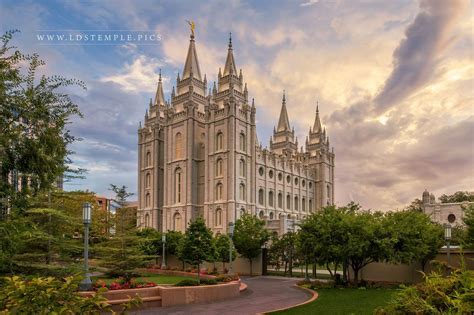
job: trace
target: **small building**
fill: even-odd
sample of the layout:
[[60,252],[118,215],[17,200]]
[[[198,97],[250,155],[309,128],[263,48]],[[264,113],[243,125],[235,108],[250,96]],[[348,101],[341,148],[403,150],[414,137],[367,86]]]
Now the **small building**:
[[474,205],[474,202],[467,202],[469,201],[454,203],[445,203],[437,202],[435,197],[433,193],[430,194],[425,188],[425,190],[422,195],[422,206],[423,212],[431,217],[432,221],[442,224],[450,224],[453,226],[460,226],[464,225],[463,220],[464,216],[464,212],[463,207],[466,207],[470,205]]

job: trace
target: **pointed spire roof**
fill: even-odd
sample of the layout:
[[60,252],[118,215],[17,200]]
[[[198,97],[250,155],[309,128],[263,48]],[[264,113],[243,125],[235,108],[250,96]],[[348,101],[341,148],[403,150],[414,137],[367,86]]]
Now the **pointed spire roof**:
[[162,82],[161,69],[160,69],[159,73],[159,77],[157,90],[156,92],[154,105],[165,105],[166,102],[165,101],[163,90]]
[[225,76],[229,74],[232,74],[237,75],[237,72],[235,64],[234,55],[233,57],[232,41],[231,32],[229,38],[228,52],[224,69],[224,71],[223,75]]
[[315,120],[312,132],[315,133],[320,133],[322,128],[319,115],[319,105],[317,102],[316,115]]
[[192,73],[194,77],[200,80],[202,80],[198,59],[196,51],[194,36],[195,35],[191,33],[189,46],[183,73],[182,79],[186,79],[191,76],[191,72]]
[[282,105],[279,120],[278,124],[277,129],[278,132],[283,131],[290,131],[290,126],[287,112],[286,105],[286,100],[285,91],[283,91],[283,94]]

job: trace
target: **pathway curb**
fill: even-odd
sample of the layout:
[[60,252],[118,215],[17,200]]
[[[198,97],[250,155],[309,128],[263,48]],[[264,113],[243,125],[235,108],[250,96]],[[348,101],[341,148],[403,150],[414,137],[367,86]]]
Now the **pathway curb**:
[[257,313],[256,315],[263,315],[268,314],[274,312],[287,310],[293,308],[307,304],[312,302],[316,300],[319,296],[317,292],[313,290],[303,287],[300,286],[296,284],[294,286],[295,288],[309,292],[312,296],[311,298],[301,303],[291,306],[283,308],[277,309],[272,310],[261,313]]

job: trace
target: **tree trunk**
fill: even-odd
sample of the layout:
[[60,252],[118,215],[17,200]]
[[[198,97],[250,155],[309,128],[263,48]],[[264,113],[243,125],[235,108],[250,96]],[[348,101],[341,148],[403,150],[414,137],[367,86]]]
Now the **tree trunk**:
[[285,259],[284,272],[285,277],[287,275],[287,271],[288,263]]
[[315,262],[313,262],[312,269],[313,278],[315,278],[316,280],[317,276],[317,263]]
[[291,278],[293,275],[293,251],[291,247],[290,251],[289,264],[289,274]]
[[357,285],[359,281],[358,281],[359,279],[358,278],[359,268],[354,268],[353,266],[354,276],[354,281],[356,285]]
[[329,263],[326,263],[326,268],[330,274],[331,278],[334,278],[334,276],[330,267],[329,268]]

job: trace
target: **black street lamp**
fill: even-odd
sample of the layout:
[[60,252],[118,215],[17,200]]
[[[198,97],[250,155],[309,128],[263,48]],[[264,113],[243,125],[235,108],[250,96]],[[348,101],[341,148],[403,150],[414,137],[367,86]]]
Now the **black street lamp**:
[[233,222],[229,222],[229,236],[230,240],[229,251],[229,267],[228,274],[232,274],[232,256],[233,238],[234,228],[234,224]]
[[91,290],[92,286],[92,282],[90,278],[89,269],[88,259],[89,231],[89,226],[91,223],[91,208],[92,210],[91,203],[87,202],[83,204],[83,212],[84,234],[84,258],[85,278],[81,281],[80,286],[80,290],[87,291]]

